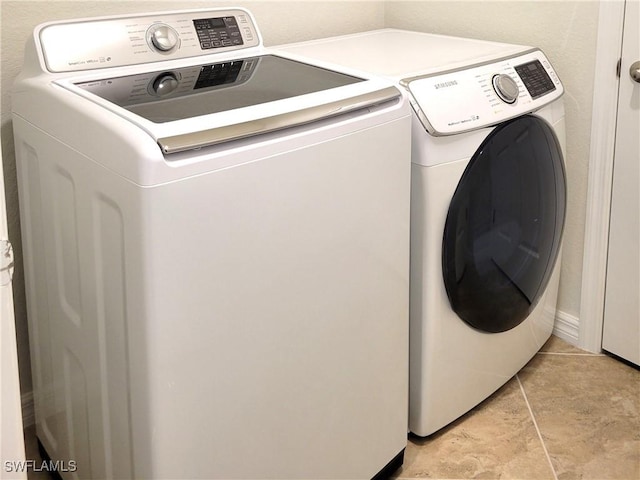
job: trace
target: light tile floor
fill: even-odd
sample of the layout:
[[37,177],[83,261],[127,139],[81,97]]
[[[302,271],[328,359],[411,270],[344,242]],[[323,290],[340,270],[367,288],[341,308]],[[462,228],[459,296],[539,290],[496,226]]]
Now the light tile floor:
[[[553,336],[538,354],[516,376],[484,402],[452,424],[426,439],[410,436],[403,467],[391,478],[395,480],[416,479],[590,480],[640,480],[640,371],[606,355],[588,354]],[[27,458],[39,460],[34,428],[25,429]],[[49,474],[30,472],[29,480],[48,480]]]
[[427,438],[410,436],[404,464],[393,478],[399,480],[420,478],[424,479],[591,480],[640,480],[640,371],[606,355],[588,354],[553,336],[542,349],[516,376],[484,402],[449,426]]

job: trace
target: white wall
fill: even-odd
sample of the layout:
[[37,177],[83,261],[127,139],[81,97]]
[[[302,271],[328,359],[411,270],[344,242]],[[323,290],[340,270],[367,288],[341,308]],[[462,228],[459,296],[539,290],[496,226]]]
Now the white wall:
[[14,294],[20,368],[21,389],[24,395],[32,390],[28,343],[26,309],[19,215],[10,102],[10,88],[21,67],[25,42],[37,24],[55,20],[128,13],[196,8],[239,6],[248,8],[255,16],[266,46],[380,28],[384,27],[384,4],[380,1],[237,1],[218,2],[206,1],[91,1],[0,1],[1,46],[0,59],[2,65],[0,86],[1,100],[1,134],[6,187],[10,239],[14,247],[16,266],[14,278]]
[[594,72],[599,11],[599,1],[496,1],[478,0],[416,1],[391,1],[386,3],[385,23],[387,27],[400,28],[535,46],[541,48],[550,59],[564,84],[567,133],[567,150],[568,202],[567,223],[565,231],[558,307],[562,317],[572,322],[579,322],[585,215],[590,139]]

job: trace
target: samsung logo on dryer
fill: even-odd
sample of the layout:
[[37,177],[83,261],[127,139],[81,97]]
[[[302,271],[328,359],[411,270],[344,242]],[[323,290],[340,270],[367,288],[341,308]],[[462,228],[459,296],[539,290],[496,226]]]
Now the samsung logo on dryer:
[[435,89],[439,89],[446,88],[458,85],[458,84],[457,80],[450,80],[452,81],[447,81],[434,84]]

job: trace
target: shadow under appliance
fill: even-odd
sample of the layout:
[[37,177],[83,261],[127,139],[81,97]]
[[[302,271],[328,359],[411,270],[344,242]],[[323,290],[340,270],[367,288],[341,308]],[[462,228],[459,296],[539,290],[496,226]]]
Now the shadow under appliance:
[[537,48],[392,29],[388,29],[282,46],[277,50],[327,66],[340,65],[391,78],[406,90],[414,110],[412,126],[410,385],[409,428],[415,434],[426,437],[461,416],[505,383],[532,358],[551,334],[555,318],[562,236],[566,206],[566,184],[563,157],[565,137],[563,86],[546,56]]
[[59,472],[66,479],[113,478],[332,479],[385,477],[402,462],[405,447],[408,379],[410,107],[393,82],[322,68],[265,51],[253,17],[243,9],[212,9],[55,22],[37,26],[27,45],[24,68],[13,89],[13,118],[24,246],[37,437],[53,461],[75,461],[76,469]]

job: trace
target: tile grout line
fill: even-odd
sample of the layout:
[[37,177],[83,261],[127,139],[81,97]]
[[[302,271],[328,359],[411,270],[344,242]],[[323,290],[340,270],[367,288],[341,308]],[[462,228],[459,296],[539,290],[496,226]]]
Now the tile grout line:
[[518,373],[515,376],[517,380],[522,394],[529,412],[536,431],[542,446],[544,452],[548,462],[553,474],[554,480],[558,480],[558,477],[550,457],[540,430],[534,415],[530,404],[522,383],[520,379]]

